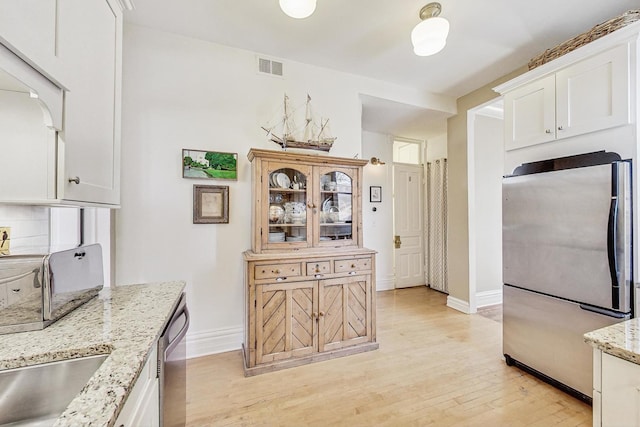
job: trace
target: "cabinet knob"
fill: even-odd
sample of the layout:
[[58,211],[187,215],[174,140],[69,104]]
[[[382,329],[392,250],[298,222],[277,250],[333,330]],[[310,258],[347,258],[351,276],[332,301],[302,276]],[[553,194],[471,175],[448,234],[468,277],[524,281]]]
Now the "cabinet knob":
[[546,129],[545,132],[547,134],[551,134],[551,130],[550,129]]
[[316,318],[318,317],[318,313],[317,312],[313,312],[312,314],[312,318]]
[[276,274],[280,274],[281,271],[278,269],[277,269],[273,272]]
[[351,268],[353,269],[357,267],[356,266],[355,264],[351,264]]
[[320,317],[322,317],[326,314],[322,311],[320,311],[319,314]]
[[80,184],[80,178],[77,176],[73,178],[69,178],[68,181],[70,183]]
[[558,130],[562,131],[563,130],[563,126],[561,125],[562,126],[558,126]]

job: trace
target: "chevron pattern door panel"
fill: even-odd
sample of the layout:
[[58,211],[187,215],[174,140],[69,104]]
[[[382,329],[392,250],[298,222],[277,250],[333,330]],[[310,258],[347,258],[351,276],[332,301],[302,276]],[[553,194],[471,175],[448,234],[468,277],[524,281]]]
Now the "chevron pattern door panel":
[[371,313],[370,300],[367,295],[367,289],[370,289],[367,276],[352,276],[344,278],[323,280],[319,281],[319,309],[319,351],[333,350],[369,341],[371,320],[369,313]]
[[317,292],[316,281],[291,283],[282,285],[278,284],[258,285],[256,292],[256,320],[258,324],[256,336],[257,345],[256,358],[257,363],[273,361],[313,353],[317,347],[317,326],[314,315],[317,311]]

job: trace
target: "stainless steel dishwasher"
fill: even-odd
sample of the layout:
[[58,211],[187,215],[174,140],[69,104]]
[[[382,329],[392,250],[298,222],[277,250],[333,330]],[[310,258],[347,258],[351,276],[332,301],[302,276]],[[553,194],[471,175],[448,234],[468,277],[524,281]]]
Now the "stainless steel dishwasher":
[[166,326],[158,342],[158,373],[160,393],[160,426],[171,427],[184,426],[186,422],[186,342],[185,337],[189,326],[190,318],[186,303],[186,295],[183,293],[174,312]]

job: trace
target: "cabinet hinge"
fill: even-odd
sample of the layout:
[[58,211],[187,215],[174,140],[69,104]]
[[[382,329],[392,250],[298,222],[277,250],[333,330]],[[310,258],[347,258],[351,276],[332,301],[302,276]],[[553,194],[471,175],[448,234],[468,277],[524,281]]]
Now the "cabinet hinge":
[[260,236],[262,236],[263,232],[262,233],[262,228],[260,228]]

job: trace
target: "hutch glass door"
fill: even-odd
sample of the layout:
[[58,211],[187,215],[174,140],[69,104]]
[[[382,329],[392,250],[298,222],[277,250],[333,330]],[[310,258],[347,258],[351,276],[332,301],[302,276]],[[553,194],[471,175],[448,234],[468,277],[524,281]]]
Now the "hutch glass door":
[[320,168],[319,178],[317,183],[319,192],[319,210],[318,245],[323,246],[336,246],[351,245],[357,241],[353,224],[353,210],[355,206],[355,170],[349,169],[342,169]]
[[311,243],[311,234],[310,229],[307,225],[307,207],[310,202],[309,178],[311,173],[311,167],[302,165],[293,168],[290,164],[281,164],[269,162],[267,173],[263,175],[263,186],[265,178],[268,189],[268,206],[265,219],[268,232],[263,234],[262,239],[265,246],[270,248],[287,247],[308,247]]

